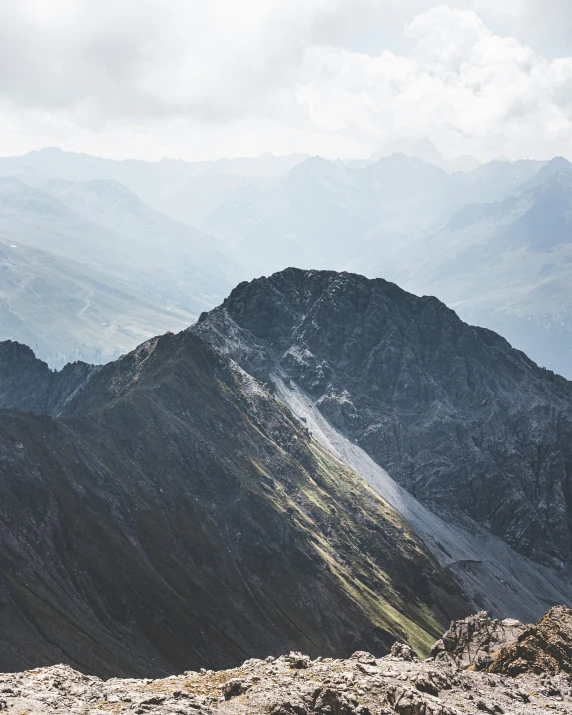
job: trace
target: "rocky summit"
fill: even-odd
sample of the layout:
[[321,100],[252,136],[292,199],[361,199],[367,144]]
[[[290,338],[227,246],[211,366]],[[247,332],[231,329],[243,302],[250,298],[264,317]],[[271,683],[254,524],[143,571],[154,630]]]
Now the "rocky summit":
[[289,269],[270,276],[239,285],[219,308],[202,315],[191,331],[206,338],[250,373],[268,384],[293,383],[331,426],[361,448],[412,495],[450,522],[475,524],[497,535],[521,554],[563,572],[572,561],[572,383],[538,366],[496,333],[468,325],[436,298],[415,296],[382,279],[371,280],[356,274]]
[[472,667],[478,670],[483,670],[493,662],[493,658],[501,649],[514,643],[527,631],[527,626],[514,619],[505,619],[501,621],[492,618],[488,612],[481,612],[463,620],[452,623],[449,629],[439,641],[434,644],[431,652],[432,656],[441,661],[451,660],[458,666],[462,668]]
[[[150,715],[356,715],[402,715],[527,714],[552,712],[572,713],[572,678],[565,672],[522,672],[516,677],[461,667],[451,659],[431,658],[421,662],[406,644],[395,643],[389,655],[379,658],[366,651],[358,651],[346,659],[312,658],[299,652],[262,659],[250,659],[234,669],[214,671],[203,668],[157,680],[113,679],[105,680],[79,673],[68,666],[61,665],[14,674],[0,675],[0,708],[12,715],[62,715],[69,713],[92,715],[99,713]],[[452,624],[450,632],[469,634],[468,650],[480,647],[484,633],[501,627],[479,614],[472,630],[465,629],[468,622]],[[571,611],[556,608],[548,616],[555,630],[567,629]],[[471,633],[479,638],[479,645],[471,644]]]

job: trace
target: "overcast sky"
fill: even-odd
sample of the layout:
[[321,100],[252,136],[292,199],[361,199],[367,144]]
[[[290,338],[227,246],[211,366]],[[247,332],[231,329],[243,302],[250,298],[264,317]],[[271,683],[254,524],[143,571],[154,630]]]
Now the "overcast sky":
[[419,0],[0,0],[0,155],[11,155],[48,145],[111,157],[199,159],[272,153],[306,152],[331,157],[368,156],[396,137],[432,139],[447,158],[471,153],[483,160],[497,156],[546,158],[560,153],[572,159],[572,0],[453,0],[441,4]]

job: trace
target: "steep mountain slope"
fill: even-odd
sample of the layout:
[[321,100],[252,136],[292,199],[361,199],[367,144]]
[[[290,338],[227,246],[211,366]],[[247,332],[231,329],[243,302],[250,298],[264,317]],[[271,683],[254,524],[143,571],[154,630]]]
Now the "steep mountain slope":
[[322,414],[317,402],[279,369],[272,377],[278,399],[289,408],[323,446],[363,477],[368,484],[399,513],[432,552],[439,563],[455,577],[470,601],[473,612],[486,609],[500,618],[511,617],[530,623],[539,618],[549,604],[572,603],[572,583],[567,573],[540,564],[515,551],[503,540],[465,515],[460,519],[445,515],[443,519],[422,504],[401,486],[353,440],[334,427]]
[[144,340],[168,330],[182,330],[195,320],[195,316],[190,312],[149,300],[147,296],[133,288],[129,288],[107,274],[90,269],[78,262],[64,259],[48,252],[32,249],[20,244],[0,242],[0,336],[4,339],[11,339],[31,346],[39,357],[58,367],[73,359],[81,359],[99,363],[109,361],[134,348]]
[[231,356],[246,370],[264,381],[291,381],[303,391],[334,428],[361,447],[398,482],[429,507],[460,526],[475,523],[497,535],[522,554],[556,569],[566,569],[572,561],[572,383],[540,368],[495,333],[466,325],[436,298],[418,298],[383,280],[371,280],[351,274],[290,269],[237,287],[221,307],[203,316],[192,329]]
[[34,188],[13,177],[0,177],[0,241],[7,242],[1,247],[0,338],[20,340],[30,345],[54,367],[79,357],[99,362],[110,360],[159,332],[186,328],[200,311],[217,304],[236,279],[234,263],[219,249],[216,240],[149,207],[130,191],[116,182],[99,180],[83,183],[59,181],[44,182],[43,188]]
[[95,182],[86,184],[48,184],[47,190],[30,187],[15,178],[0,178],[0,234],[15,243],[50,252],[60,257],[82,262],[90,268],[105,272],[126,284],[142,289],[153,299],[176,301],[183,309],[192,310],[213,304],[234,278],[232,263],[217,249],[216,240],[190,227],[176,222],[149,208],[128,189],[114,182]]
[[307,435],[307,430],[256,381],[189,332],[153,339],[119,361],[96,369],[79,363],[58,374],[50,371],[19,344],[3,344],[0,353],[1,406],[51,414],[4,410],[0,415],[0,670],[17,670],[62,661],[104,675],[159,673],[236,664],[245,658],[301,648],[313,654],[348,655],[360,647],[385,653],[395,638],[406,639],[418,650],[426,651],[447,620],[468,609],[458,589],[399,515],[352,471]]
[[456,213],[433,233],[423,239],[412,237],[393,251],[375,251],[353,265],[367,267],[368,275],[392,276],[405,288],[419,294],[435,294],[458,312],[463,319],[497,330],[536,360],[568,377],[572,377],[572,306],[570,293],[572,256],[572,165],[564,159],[555,159],[522,186],[522,191],[497,203],[468,205]]

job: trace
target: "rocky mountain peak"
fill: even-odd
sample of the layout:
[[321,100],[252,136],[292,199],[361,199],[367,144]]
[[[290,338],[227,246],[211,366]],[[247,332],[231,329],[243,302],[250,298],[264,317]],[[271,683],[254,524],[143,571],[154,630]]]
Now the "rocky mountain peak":
[[13,341],[0,342],[0,410],[14,409],[23,410],[39,414],[55,414],[61,411],[69,397],[92,375],[100,369],[82,362],[70,363],[59,371],[51,370],[46,363],[36,358],[33,351],[29,347]]
[[291,268],[274,275],[238,285],[221,307],[203,315],[192,331],[205,338],[262,381],[273,383],[273,375],[284,375],[310,396],[329,423],[364,449],[381,466],[425,504],[448,518],[466,515],[504,539],[520,552],[559,569],[571,561],[572,453],[572,384],[535,364],[494,332],[466,325],[438,299],[414,296],[383,280],[329,271],[305,271]]

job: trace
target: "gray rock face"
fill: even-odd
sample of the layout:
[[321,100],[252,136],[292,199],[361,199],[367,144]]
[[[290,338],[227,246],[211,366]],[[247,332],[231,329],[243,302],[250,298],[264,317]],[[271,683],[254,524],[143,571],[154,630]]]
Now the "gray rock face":
[[427,506],[446,518],[462,520],[467,515],[499,536],[518,551],[542,563],[560,569],[572,562],[572,384],[535,364],[493,332],[467,325],[435,298],[417,298],[382,280],[370,280],[353,274],[291,269],[238,286],[222,306],[202,316],[191,330],[204,337],[261,380],[271,382],[273,372],[280,371],[309,394],[332,425],[363,447],[376,462]]
[[30,347],[11,341],[0,342],[0,409],[17,409],[40,414],[56,414],[64,410],[67,400],[101,368],[78,362],[66,365],[61,371],[52,371],[46,363],[37,359]]
[[408,661],[414,661],[417,657],[410,646],[402,643],[397,642],[393,644],[391,651],[392,656]]
[[527,626],[513,619],[506,619],[501,621],[492,619],[487,612],[481,612],[463,620],[452,623],[448,631],[444,635],[433,647],[432,656],[438,660],[448,661],[452,660],[456,666],[463,668],[473,666],[478,670],[483,670],[493,662],[493,657],[503,648],[516,642],[523,633],[527,630]]

